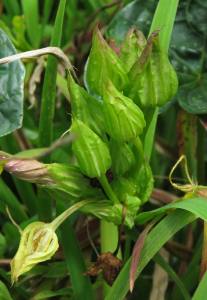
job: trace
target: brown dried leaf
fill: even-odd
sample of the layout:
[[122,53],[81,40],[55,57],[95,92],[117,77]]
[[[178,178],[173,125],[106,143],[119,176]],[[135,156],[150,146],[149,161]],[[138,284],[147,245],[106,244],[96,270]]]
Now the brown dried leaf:
[[88,275],[93,276],[95,276],[102,272],[103,278],[109,286],[112,286],[113,284],[120,272],[123,267],[122,261],[116,257],[110,252],[109,252],[101,254],[98,258],[97,261],[97,262],[90,267],[88,269],[82,276]]

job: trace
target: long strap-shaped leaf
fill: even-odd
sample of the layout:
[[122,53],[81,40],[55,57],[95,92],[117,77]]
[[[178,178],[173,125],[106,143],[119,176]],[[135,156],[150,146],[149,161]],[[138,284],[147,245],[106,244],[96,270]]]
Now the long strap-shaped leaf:
[[[53,137],[53,122],[55,105],[56,89],[57,68],[58,62],[56,58],[49,55],[46,69],[43,88],[41,108],[39,127],[39,148],[45,147],[49,147],[52,143]],[[50,222],[52,215],[52,200],[45,191],[41,191],[38,197],[38,214],[39,220],[46,222]],[[62,28],[65,8],[66,0],[60,0],[60,2],[56,18],[52,37],[50,46],[55,47],[60,47]],[[51,163],[51,158],[52,157],[48,156],[43,159],[43,163]]]
[[[165,260],[161,255],[158,251],[154,256],[153,259],[159,266],[165,270],[168,274],[175,282],[179,288],[180,289],[179,292],[181,292],[181,296],[183,300],[183,296],[185,300],[190,300],[191,298],[185,286],[181,280],[172,268]],[[134,228],[131,230],[129,230],[127,226],[126,228],[125,226],[124,231],[127,235],[129,237],[135,242],[136,242],[140,235],[140,233]]]
[[[84,260],[77,238],[74,232],[73,228],[68,219],[67,218],[60,226],[62,237],[62,243],[67,265],[69,271],[70,277],[74,292],[75,300],[94,300],[91,282],[88,276],[81,276],[86,270],[86,266]],[[65,211],[65,205],[59,201],[56,201],[56,207],[57,215],[59,215]]]
[[[140,256],[139,263],[136,275],[136,279],[147,264],[161,247],[178,231],[185,226],[191,222],[196,219],[196,215],[192,213],[186,211],[182,209],[176,209],[171,213],[164,219],[151,231],[146,240],[146,242],[143,248]],[[129,289],[129,275],[130,269],[131,259],[129,259],[112,287],[105,300],[113,300],[118,299],[120,300],[124,298]],[[207,210],[206,212],[206,219],[207,217]]]
[[202,279],[202,280],[199,285],[199,286],[196,291],[194,297],[193,296],[192,300],[206,300],[207,298],[207,272],[206,272]]

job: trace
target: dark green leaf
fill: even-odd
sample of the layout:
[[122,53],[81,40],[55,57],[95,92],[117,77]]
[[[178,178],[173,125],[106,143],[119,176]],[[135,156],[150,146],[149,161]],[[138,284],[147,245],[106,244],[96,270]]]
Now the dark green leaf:
[[192,299],[193,300],[205,300],[207,296],[207,272],[206,272],[201,281],[198,288],[197,289]]
[[73,296],[73,292],[72,288],[63,288],[58,291],[54,292],[55,291],[49,291],[45,290],[42,292],[38,294],[34,297],[34,300],[38,300],[47,298],[51,297],[58,296],[68,295]]
[[0,299],[3,300],[13,300],[10,295],[6,287],[3,283],[4,282],[0,281]]
[[136,219],[136,224],[142,224],[153,218],[156,215],[166,212],[171,209],[178,208],[184,209],[189,211],[193,213],[197,216],[201,218],[205,221],[207,221],[207,203],[206,199],[202,198],[190,198],[192,199],[187,199],[176,201],[161,208],[159,208],[155,210],[139,214]]
[[[0,92],[0,121],[1,125],[0,130],[0,136],[6,135],[16,130],[22,126],[23,110],[23,95],[24,81],[25,71],[22,61],[18,60],[9,64],[5,64],[0,66],[1,91]],[[1,58],[16,54],[17,52],[9,39],[2,29],[0,29],[0,58]]]
[[154,12],[156,8],[158,0],[151,0],[149,1],[141,0],[139,1],[134,1],[125,7],[118,13],[116,15],[113,20],[108,27],[107,32],[107,34],[108,38],[115,39],[117,45],[121,45],[129,29],[134,25],[138,26],[138,29],[143,32],[145,36],[147,36],[149,31],[150,25],[152,21]]

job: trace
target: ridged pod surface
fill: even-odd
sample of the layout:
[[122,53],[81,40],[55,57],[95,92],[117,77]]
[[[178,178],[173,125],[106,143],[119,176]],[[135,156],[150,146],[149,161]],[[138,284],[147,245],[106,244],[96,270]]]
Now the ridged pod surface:
[[139,59],[134,64],[130,70],[128,74],[130,85],[128,90],[126,93],[141,109],[146,108],[159,106],[160,107],[164,106],[167,102],[171,101],[174,95],[176,94],[178,86],[178,81],[176,73],[174,69],[170,63],[165,49],[160,45],[158,36],[159,30],[155,30],[151,35],[147,42],[147,46],[146,46]]
[[105,132],[105,128],[103,116],[103,108],[101,103],[87,92],[86,90],[75,83],[70,73],[69,72],[68,79],[68,85],[70,96],[72,111],[76,118],[81,121],[86,125],[98,135],[101,137]]
[[116,89],[112,83],[108,78],[108,87],[104,86],[104,101],[103,108],[105,124],[107,133],[115,140],[119,143],[123,143],[135,139],[137,135],[140,135],[143,131],[143,127],[145,127],[146,123],[144,119],[144,115],[138,106],[130,99],[126,97]]
[[77,119],[73,119],[71,129],[71,133],[77,133],[80,135],[72,142],[72,149],[74,154],[76,158],[82,173],[90,177],[90,178],[99,177],[103,174],[110,168],[111,164],[111,159],[108,147],[100,138],[97,134],[96,134],[88,127],[84,123]]
[[140,31],[135,28],[137,27],[132,27],[128,32],[121,46],[120,51],[119,57],[120,59],[126,67],[128,72],[136,61],[138,60],[142,53],[147,43],[143,33]]
[[87,68],[86,77],[87,82],[92,89],[94,93],[98,95],[103,96],[103,82],[106,84],[108,77],[112,81],[116,88],[120,91],[122,91],[127,88],[129,84],[129,80],[127,76],[127,70],[124,65],[119,59],[106,42],[103,38],[99,30],[97,24],[94,30],[92,45]]
[[112,162],[111,169],[114,175],[116,175],[120,176],[131,169],[132,165],[136,164],[135,163],[135,158],[133,152],[127,143],[120,144],[115,141],[116,140],[110,139],[110,151]]

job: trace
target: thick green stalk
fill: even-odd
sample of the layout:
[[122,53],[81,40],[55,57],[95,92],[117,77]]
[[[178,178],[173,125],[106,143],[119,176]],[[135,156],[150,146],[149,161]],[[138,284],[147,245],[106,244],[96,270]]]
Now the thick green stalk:
[[[101,253],[105,253],[109,252],[113,253],[116,249],[118,242],[118,227],[112,223],[107,221],[101,220]],[[109,291],[110,290],[110,286],[105,282],[104,281],[104,285],[103,296],[105,297]],[[120,247],[117,256],[118,258],[122,259],[121,254]]]
[[[164,47],[167,52],[168,50],[169,44],[173,27],[178,5],[179,0],[160,0],[154,15],[153,21],[150,29],[149,36],[150,36],[152,32],[165,26],[159,33],[159,38],[160,44]],[[150,125],[148,130],[146,134],[144,145],[144,152],[148,159],[150,159],[153,144],[154,138],[155,129],[156,125],[158,112],[158,108],[156,108]]]
[[78,202],[70,207],[60,215],[51,223],[51,227],[52,227],[54,231],[69,217],[72,213],[79,209],[83,206],[87,204],[92,203],[98,201],[95,199],[89,199]]
[[[51,55],[49,55],[46,69],[43,88],[41,108],[39,127],[39,148],[49,147],[52,143],[53,139],[53,122],[55,105],[56,89],[56,84],[57,70],[58,60]],[[39,220],[46,222],[50,222],[52,218],[52,201],[50,196],[45,192],[41,190],[38,196],[38,212]],[[60,0],[60,2],[56,18],[52,37],[51,41],[50,46],[60,47],[62,28],[65,8],[66,0]],[[45,163],[51,163],[51,156],[49,155],[41,160]]]
[[101,184],[106,194],[112,203],[114,204],[116,203],[114,202],[119,203],[119,201],[114,193],[111,188],[109,183],[108,182],[108,181],[105,174],[103,174],[99,177],[97,177],[97,178]]
[[[86,267],[79,243],[75,234],[72,226],[69,220],[67,218],[60,226],[61,233],[62,237],[62,243],[66,261],[70,276],[70,280],[72,284],[75,296],[75,300],[92,300],[94,299],[91,282],[89,276],[81,276],[86,271]],[[58,216],[65,212],[65,206],[62,202],[58,201],[56,203],[56,212]]]

